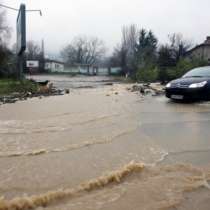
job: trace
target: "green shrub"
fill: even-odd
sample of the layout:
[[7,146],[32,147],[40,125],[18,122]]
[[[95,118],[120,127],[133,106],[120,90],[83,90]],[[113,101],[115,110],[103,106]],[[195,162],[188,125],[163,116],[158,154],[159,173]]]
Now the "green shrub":
[[158,72],[158,80],[162,82],[163,83],[176,79],[182,77],[185,73],[194,68],[208,65],[208,62],[204,60],[196,59],[188,60],[184,59],[180,59],[180,60],[175,67],[170,67],[160,68]]
[[176,70],[176,77],[178,78],[184,75],[185,73],[194,68],[208,65],[208,62],[204,60],[199,59],[185,60],[187,59],[182,59],[177,63]]
[[30,92],[35,93],[37,90],[38,89],[37,84],[25,79],[23,80],[5,79],[0,79],[0,95],[4,95],[9,94],[15,92],[23,93],[26,92]]
[[158,71],[157,67],[153,67],[153,66],[151,67],[147,67],[141,68],[138,70],[136,75],[137,81],[142,82],[155,82],[157,80],[158,76]]

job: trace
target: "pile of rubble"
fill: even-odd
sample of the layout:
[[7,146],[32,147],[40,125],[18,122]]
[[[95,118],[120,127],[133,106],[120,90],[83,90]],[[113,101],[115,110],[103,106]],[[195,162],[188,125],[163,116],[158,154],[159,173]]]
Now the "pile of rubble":
[[157,83],[148,83],[146,84],[137,84],[133,85],[131,89],[129,90],[132,92],[138,92],[142,94],[143,95],[149,95],[156,96],[163,95],[165,92],[165,87]]
[[50,96],[54,96],[68,94],[70,93],[70,90],[68,89],[62,90],[58,89],[53,86],[53,83],[48,82],[50,81],[47,81],[43,82],[36,82],[38,86],[38,88],[36,92],[15,92],[11,94],[4,96],[0,96],[0,105],[3,104],[14,103],[18,101],[21,101],[26,100],[29,98],[38,97],[40,98]]

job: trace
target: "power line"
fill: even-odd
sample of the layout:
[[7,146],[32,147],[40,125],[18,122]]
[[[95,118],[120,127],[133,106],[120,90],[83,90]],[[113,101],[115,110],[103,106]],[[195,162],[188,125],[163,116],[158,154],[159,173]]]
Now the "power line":
[[18,11],[20,10],[12,7],[11,7],[1,4],[0,5],[0,6],[5,8],[17,11]]

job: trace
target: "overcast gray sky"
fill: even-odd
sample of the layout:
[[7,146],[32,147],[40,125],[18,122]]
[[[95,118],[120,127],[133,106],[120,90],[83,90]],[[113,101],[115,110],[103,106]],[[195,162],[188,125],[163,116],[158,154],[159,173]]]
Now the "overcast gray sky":
[[[71,41],[74,36],[79,35],[85,35],[96,36],[104,40],[107,47],[111,50],[121,40],[121,29],[122,25],[134,23],[139,27],[143,27],[147,29],[152,29],[161,43],[166,42],[169,33],[180,32],[187,38],[193,40],[195,44],[198,43],[203,42],[207,35],[210,35],[210,14],[209,10],[210,6],[210,0],[124,0],[45,0],[3,0],[3,3],[13,7],[19,7],[19,3],[26,3],[27,9],[42,9],[43,13],[43,17],[40,17],[38,13],[30,14],[27,15],[27,38],[39,42],[40,42],[43,37],[45,41],[46,52],[58,54],[63,46]],[[13,11],[8,11],[7,14],[8,23],[13,29],[13,35],[12,42],[15,42],[15,31],[16,13]]]

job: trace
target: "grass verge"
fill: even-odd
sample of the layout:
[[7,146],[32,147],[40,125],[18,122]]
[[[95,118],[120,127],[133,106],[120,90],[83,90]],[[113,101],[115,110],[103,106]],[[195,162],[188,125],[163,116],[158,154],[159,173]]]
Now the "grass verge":
[[21,93],[30,92],[34,93],[37,92],[37,84],[31,81],[25,79],[21,80],[7,79],[0,79],[0,95],[7,95],[11,94],[15,92]]

